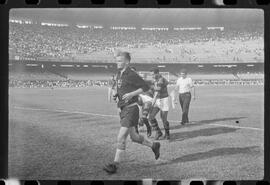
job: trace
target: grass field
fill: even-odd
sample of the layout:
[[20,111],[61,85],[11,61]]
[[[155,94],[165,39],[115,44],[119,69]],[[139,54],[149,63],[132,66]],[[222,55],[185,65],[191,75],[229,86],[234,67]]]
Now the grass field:
[[[207,179],[240,180],[263,179],[264,149],[264,122],[264,95],[263,86],[205,86],[196,88],[197,99],[191,102],[190,117],[191,124],[184,126],[180,126],[180,108],[173,109],[168,113],[171,127],[171,141],[161,141],[161,158],[156,161],[152,152],[149,148],[128,141],[127,150],[124,160],[117,174],[107,175],[102,169],[103,164],[113,160],[116,146],[116,138],[120,125],[115,104],[107,102],[107,89],[103,87],[96,87],[84,89],[16,89],[10,88],[9,93],[9,176],[21,179],[71,179],[75,180],[98,179],[142,179],[146,178],[175,180],[180,179]],[[163,123],[159,122],[161,128]]]

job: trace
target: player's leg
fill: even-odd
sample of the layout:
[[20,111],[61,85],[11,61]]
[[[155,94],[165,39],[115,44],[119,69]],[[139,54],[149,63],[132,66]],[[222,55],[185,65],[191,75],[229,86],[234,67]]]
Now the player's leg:
[[152,133],[152,131],[151,127],[147,118],[149,114],[151,107],[152,103],[151,102],[147,102],[145,103],[144,104],[142,110],[142,114],[141,123],[142,121],[145,126],[146,126],[147,130],[147,136],[150,137]]
[[146,126],[147,130],[147,135],[149,138],[152,134],[152,129],[148,120],[147,115],[145,117],[144,115],[141,119],[141,123],[142,121],[145,126]]
[[140,130],[140,126],[142,128],[144,125],[144,121],[143,116],[144,118],[143,111],[144,111],[143,108],[144,103],[142,102],[141,104],[137,104],[140,106],[138,106],[139,110],[139,121],[137,126],[135,127],[136,131],[139,131],[137,132],[138,134]]
[[182,113],[182,117],[181,124],[185,124],[184,123],[185,118],[183,104],[184,106],[184,94],[179,94],[179,100],[181,107]]
[[126,140],[128,135],[130,131],[129,128],[125,127],[121,127],[118,134],[117,139],[117,147],[113,163],[106,164],[103,169],[107,172],[111,174],[116,173],[118,167],[121,160],[122,156],[123,155],[126,148]]
[[112,96],[112,88],[110,87],[108,87],[108,101],[111,102]]
[[160,116],[162,120],[165,132],[165,134],[163,138],[164,139],[165,139],[169,140],[170,138],[169,127],[169,123],[167,119],[169,108],[169,100],[167,96],[166,98],[162,98],[161,101],[160,112]]
[[164,139],[165,139],[169,140],[170,138],[170,132],[169,123],[167,119],[168,111],[160,111],[160,116],[162,120],[165,132],[165,134],[163,138]]
[[117,139],[117,147],[115,156],[114,161],[115,163],[119,163],[121,160],[121,154],[125,151],[126,147],[126,140],[128,136],[130,131],[129,128],[125,127],[121,127],[118,134]]
[[141,104],[138,106],[139,110],[139,118],[140,118],[138,123],[141,128],[144,124],[141,120],[141,119],[143,116],[143,104]]
[[160,154],[160,143],[158,142],[153,142],[149,140],[146,138],[144,138],[144,136],[137,133],[134,127],[133,127],[131,128],[130,129],[130,137],[132,141],[137,143],[140,144],[147,146],[151,148],[155,155],[155,159],[158,159]]
[[183,95],[181,94],[179,94],[179,101],[182,111],[183,109]]
[[156,132],[155,135],[154,139],[157,140],[163,135],[158,125],[158,123],[155,117],[156,117],[157,113],[161,110],[157,107],[153,107],[149,114],[149,120],[152,127],[155,132]]
[[126,121],[124,122],[129,124],[125,124],[130,128],[130,136],[132,141],[151,147],[151,148],[155,155],[155,158],[158,159],[159,157],[159,153],[160,143],[156,142],[154,142],[154,143],[144,138],[143,136],[136,133],[135,126],[138,125],[139,115],[139,109],[137,106],[133,106],[133,107],[128,108],[129,112],[126,116]]
[[191,95],[190,93],[186,93],[184,98],[183,105],[183,120],[182,120],[184,124],[189,122],[188,115],[190,102],[191,100]]
[[114,160],[114,162],[110,164],[106,165],[105,164],[104,170],[109,173],[112,174],[112,173],[116,173],[117,169],[118,166],[121,159],[121,155],[125,150],[126,143],[126,139],[130,132],[130,128],[133,127],[134,131],[135,132],[136,132],[134,127],[137,125],[138,125],[139,115],[139,109],[137,105],[136,105],[129,107],[125,107],[121,109],[120,116],[120,121],[121,127],[118,134],[117,141],[117,148]]

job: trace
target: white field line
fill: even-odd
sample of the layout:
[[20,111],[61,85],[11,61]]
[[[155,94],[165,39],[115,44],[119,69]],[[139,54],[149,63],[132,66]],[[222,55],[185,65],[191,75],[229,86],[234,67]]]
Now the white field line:
[[71,111],[60,109],[47,109],[35,108],[19,107],[15,107],[17,106],[13,107],[16,109],[27,110],[42,111],[58,112],[65,113],[73,113],[87,115],[99,116],[104,117],[118,117],[116,118],[120,117],[116,115],[111,115],[99,114],[86,112],[76,111]]
[[[100,114],[87,112],[75,111],[71,111],[60,109],[44,109],[36,108],[18,107],[16,106],[13,108],[17,109],[26,110],[43,111],[59,112],[66,113],[73,113],[87,115],[97,116],[104,117],[110,117],[119,118],[119,116],[115,115]],[[264,131],[264,129],[251,127],[247,127],[232,125],[220,124],[210,123],[206,125],[219,126],[220,126],[232,128],[248,129],[251,130]],[[173,120],[169,120],[167,121],[177,123],[181,121],[179,121]],[[195,122],[194,124],[196,124]]]

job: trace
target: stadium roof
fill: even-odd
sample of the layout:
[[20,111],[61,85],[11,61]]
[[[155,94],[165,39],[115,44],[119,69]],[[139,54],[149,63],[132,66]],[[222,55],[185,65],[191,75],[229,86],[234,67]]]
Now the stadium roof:
[[109,25],[122,25],[145,26],[171,26],[204,25],[213,25],[224,26],[234,24],[263,24],[263,11],[258,9],[182,9],[143,9],[135,8],[131,9],[123,8],[98,8],[92,9],[80,8],[72,9],[57,8],[53,9],[12,9],[10,12],[10,18],[21,18],[30,19],[36,21],[50,21],[73,24],[86,24]]

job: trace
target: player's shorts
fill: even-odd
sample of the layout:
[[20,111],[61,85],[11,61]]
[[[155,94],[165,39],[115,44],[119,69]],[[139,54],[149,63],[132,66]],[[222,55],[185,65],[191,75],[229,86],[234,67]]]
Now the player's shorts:
[[154,107],[158,107],[161,111],[169,111],[169,98],[168,97],[164,97],[166,98],[157,99],[155,104]]
[[133,127],[138,125],[139,117],[139,109],[137,105],[136,105],[129,107],[125,107],[121,110],[120,115],[120,121],[121,127],[126,127],[128,128]]
[[139,95],[139,96],[141,99],[143,103],[149,102],[153,102],[152,101],[153,98],[149,96],[142,94]]

